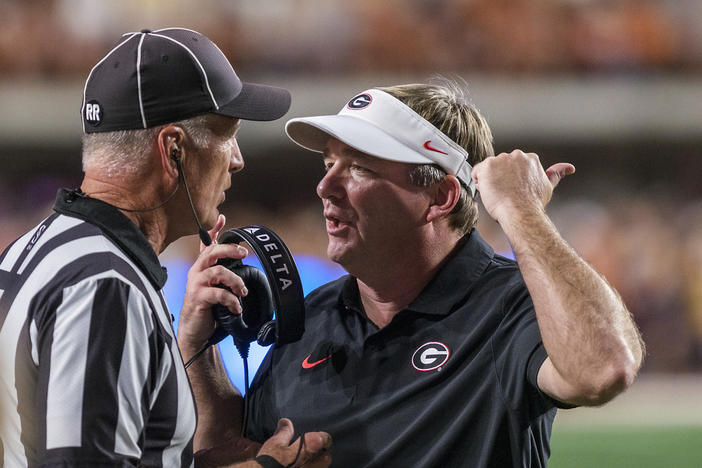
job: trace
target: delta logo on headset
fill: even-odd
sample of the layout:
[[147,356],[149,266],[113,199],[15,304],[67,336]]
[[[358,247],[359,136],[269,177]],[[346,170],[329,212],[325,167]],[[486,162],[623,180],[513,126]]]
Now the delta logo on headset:
[[372,96],[366,93],[362,93],[352,98],[348,103],[346,108],[353,110],[359,110],[364,108],[371,104],[372,100]]

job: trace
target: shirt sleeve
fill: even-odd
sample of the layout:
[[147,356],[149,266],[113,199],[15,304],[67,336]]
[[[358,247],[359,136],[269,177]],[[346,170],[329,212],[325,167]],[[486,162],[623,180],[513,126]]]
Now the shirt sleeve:
[[500,381],[511,407],[516,410],[522,406],[526,398],[531,404],[531,408],[539,412],[555,407],[566,409],[574,408],[575,406],[553,399],[538,387],[538,374],[541,367],[548,356],[542,340],[532,300],[524,282],[519,282],[504,299],[504,317],[493,344]]
[[540,391],[537,381],[538,372],[547,356],[541,337],[532,300],[524,283],[519,281],[504,298],[503,307],[503,318],[493,339],[492,345],[500,384],[506,400],[510,407],[516,411],[523,408],[525,401],[529,401],[540,411],[549,409],[554,406],[554,401]]
[[141,456],[143,431],[155,390],[160,383],[158,377],[159,355],[163,352],[155,338],[153,316],[148,301],[135,287],[117,278],[105,277],[98,279],[88,279],[63,289],[53,303],[43,304],[46,313],[36,315],[33,353],[38,363],[38,386],[36,394],[37,440],[39,466],[136,466]]

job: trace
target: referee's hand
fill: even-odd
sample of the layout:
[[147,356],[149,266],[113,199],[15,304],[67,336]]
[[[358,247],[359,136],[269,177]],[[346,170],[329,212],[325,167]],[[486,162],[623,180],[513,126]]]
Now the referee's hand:
[[[184,301],[181,312],[178,330],[178,342],[185,361],[196,352],[203,347],[215,330],[215,324],[211,309],[214,304],[222,304],[234,314],[240,314],[242,309],[237,296],[241,297],[246,296],[248,292],[241,278],[228,269],[215,263],[222,258],[242,259],[249,253],[246,249],[236,244],[219,244],[214,241],[211,245],[206,247],[201,244],[200,254],[189,271]],[[225,217],[220,215],[215,225],[208,233],[214,240],[225,225]],[[230,288],[232,292],[215,286],[224,285]]]

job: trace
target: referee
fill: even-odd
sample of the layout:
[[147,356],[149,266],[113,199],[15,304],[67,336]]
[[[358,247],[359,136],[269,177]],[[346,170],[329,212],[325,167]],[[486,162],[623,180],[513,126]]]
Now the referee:
[[[240,119],[265,121],[279,118],[289,110],[290,96],[287,90],[242,82],[216,44],[193,30],[172,28],[126,33],[91,71],[85,84],[82,106],[84,179],[79,190],[59,189],[52,215],[11,244],[0,256],[0,463],[4,467],[45,466],[192,466],[196,411],[162,289],[168,277],[157,256],[177,238],[199,231],[202,239],[222,228],[225,220],[216,207],[223,202],[232,174],[245,166],[235,138]],[[288,448],[293,426],[285,419],[282,432],[263,445],[279,459],[296,455],[298,447]],[[228,285],[238,296],[246,293],[242,280],[229,271],[217,271],[216,282]],[[214,245],[205,250],[208,259],[242,256],[235,245]],[[241,311],[234,295],[224,292],[217,299],[236,313]],[[255,456],[258,446],[247,448]]]

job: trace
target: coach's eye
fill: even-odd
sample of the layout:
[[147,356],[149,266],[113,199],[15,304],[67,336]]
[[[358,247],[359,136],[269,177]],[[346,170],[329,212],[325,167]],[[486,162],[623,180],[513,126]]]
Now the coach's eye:
[[353,171],[361,173],[368,173],[372,172],[371,170],[365,167],[361,166],[357,164],[353,164],[350,166]]

